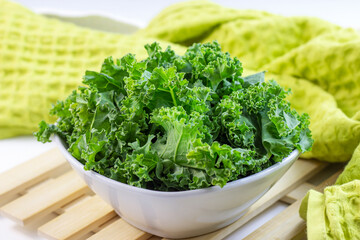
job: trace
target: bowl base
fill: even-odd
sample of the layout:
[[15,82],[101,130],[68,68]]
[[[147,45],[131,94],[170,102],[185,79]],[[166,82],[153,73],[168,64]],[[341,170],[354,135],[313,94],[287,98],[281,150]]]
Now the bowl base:
[[127,218],[122,216],[119,212],[115,210],[116,213],[124,220],[131,225],[145,232],[161,237],[165,238],[178,239],[194,237],[209,233],[214,232],[229,225],[233,223],[239,219],[248,212],[249,208],[245,209],[245,210],[235,217],[231,219],[218,224],[217,225],[210,228],[208,227],[205,229],[199,229],[191,231],[175,233],[171,232],[165,232],[161,230],[153,228],[149,226],[144,226],[128,219]]

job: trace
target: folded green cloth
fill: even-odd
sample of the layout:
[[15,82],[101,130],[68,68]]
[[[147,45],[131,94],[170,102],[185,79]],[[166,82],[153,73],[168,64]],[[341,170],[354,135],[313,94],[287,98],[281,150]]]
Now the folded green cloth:
[[299,212],[301,217],[307,221],[307,233],[308,239],[324,239],[328,240],[343,239],[360,239],[360,156],[360,144],[356,149],[351,160],[347,165],[344,171],[338,178],[336,182],[337,185],[325,188],[323,194],[313,190],[309,191],[303,200]]
[[360,180],[354,180],[350,182],[339,186],[326,187],[323,194],[313,190],[309,191],[303,200],[300,209],[300,216],[307,221],[307,227],[308,225],[307,233],[308,239],[315,239],[338,240],[347,239],[351,240],[356,239],[360,239]]
[[296,111],[309,113],[311,120],[311,128],[315,142],[312,150],[301,157],[333,162],[344,162],[352,159],[338,181],[338,185],[327,188],[323,195],[312,190],[304,200],[301,211],[302,215],[308,222],[309,239],[357,239],[360,227],[358,206],[359,198],[358,181],[351,181],[360,177],[360,156],[354,152],[360,141],[360,36],[355,30],[342,28],[316,18],[304,17],[285,17],[258,11],[228,9],[206,1],[183,2],[169,7],[154,18],[146,28],[131,36],[107,33],[87,29],[39,16],[14,3],[0,0],[0,138],[32,133],[36,130],[38,122],[43,119],[49,121],[48,111],[51,103],[63,98],[81,82],[81,77],[86,69],[99,68],[103,59],[110,55],[119,57],[129,52],[136,53],[140,59],[145,53],[143,45],[156,39],[164,46],[170,43],[175,50],[180,53],[189,45],[195,42],[208,42],[217,39],[224,50],[237,57],[243,62],[247,73],[268,70],[267,76],[276,80],[284,87],[291,88],[293,93],[289,99]]

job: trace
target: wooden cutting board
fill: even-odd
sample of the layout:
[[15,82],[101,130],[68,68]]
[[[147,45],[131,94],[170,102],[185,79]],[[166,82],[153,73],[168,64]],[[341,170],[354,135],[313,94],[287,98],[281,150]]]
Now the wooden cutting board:
[[[0,174],[0,213],[5,216],[26,227],[36,230],[40,236],[50,239],[89,239],[93,240],[120,239],[162,239],[142,231],[132,226],[117,216],[112,208],[92,192],[70,167],[58,149],[55,148],[8,171]],[[340,171],[334,172],[334,165],[317,161],[298,159],[285,175],[275,184],[273,188],[252,206],[247,214],[234,223],[218,231],[191,239],[195,240],[222,239],[227,236],[274,204],[279,201],[289,204],[286,209],[245,238],[247,239],[299,239],[306,238],[305,231],[305,222],[298,216],[298,211],[301,200],[307,191],[312,188],[322,190],[325,186],[333,184]],[[322,177],[322,183],[316,186],[308,181],[316,175]]]

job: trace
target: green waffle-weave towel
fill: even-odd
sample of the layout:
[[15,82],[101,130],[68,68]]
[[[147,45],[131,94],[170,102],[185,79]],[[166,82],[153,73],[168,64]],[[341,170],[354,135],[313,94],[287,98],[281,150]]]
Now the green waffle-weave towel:
[[[111,55],[116,56],[122,56],[130,52],[135,53],[139,58],[147,56],[143,45],[156,40],[144,37],[126,36],[118,34],[105,33],[79,27],[35,14],[17,4],[3,0],[0,0],[0,139],[18,135],[31,134],[36,130],[40,119],[50,120],[48,113],[52,103],[56,103],[57,99],[63,99],[81,83],[83,75],[86,69],[98,70],[105,58]],[[179,52],[184,48],[173,46]],[[169,43],[164,43],[162,47],[166,47]]]
[[[148,27],[131,36],[98,32],[39,16],[14,3],[0,0],[0,138],[29,134],[36,130],[38,122],[43,119],[49,121],[48,113],[51,103],[63,98],[81,82],[81,77],[86,69],[97,69],[104,58],[110,56],[119,57],[129,52],[136,53],[140,59],[144,54],[143,45],[156,39],[164,46],[170,43],[180,53],[189,45],[195,42],[208,42],[217,39],[224,50],[239,58],[244,64],[248,73],[263,70],[268,70],[267,77],[275,79],[284,87],[291,88],[293,93],[289,99],[296,111],[309,113],[311,120],[311,128],[315,142],[312,151],[301,156],[331,162],[343,162],[351,160],[335,186],[326,189],[323,195],[311,190],[302,205],[301,214],[308,222],[308,239],[359,239],[359,183],[356,179],[360,179],[360,155],[355,151],[360,141],[360,35],[355,30],[342,28],[319,19],[306,17],[285,17],[258,11],[228,9],[206,1],[183,2],[167,8],[152,20]],[[314,214],[319,217],[311,218]]]

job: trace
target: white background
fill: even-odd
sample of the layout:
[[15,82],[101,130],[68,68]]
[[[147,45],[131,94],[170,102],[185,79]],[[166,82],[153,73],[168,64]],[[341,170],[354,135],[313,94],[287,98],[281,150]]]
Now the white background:
[[[15,0],[36,12],[44,13],[43,12],[57,13],[61,15],[75,16],[86,15],[98,15],[107,16],[114,19],[128,21],[138,26],[143,27],[159,12],[165,7],[180,0],[170,0],[148,1],[144,0],[124,1],[117,1],[103,0],[99,1],[71,0],[64,0],[60,1],[50,0]],[[360,1],[318,0],[287,1],[283,0],[269,1],[262,0],[242,1],[219,0],[213,1],[225,6],[242,9],[254,9],[265,10],[274,13],[290,16],[296,15],[305,16],[316,16],[345,27],[351,27],[360,29]],[[47,150],[55,146],[51,144],[43,144],[36,142],[32,136],[7,139],[5,140],[0,140],[0,173]],[[40,239],[32,229],[25,229],[19,226],[7,219],[0,217],[0,239],[17,240]],[[244,237],[260,226],[287,206],[283,204],[277,204],[253,221],[239,229],[239,230],[227,239],[240,239]]]
[[[359,15],[360,9],[360,1],[352,0],[272,0],[241,0],[237,1],[225,0],[214,0],[218,3],[224,6],[242,9],[255,9],[267,11],[288,16],[298,15],[305,16],[315,16],[346,27],[359,27],[360,23],[360,19]],[[94,1],[86,0],[14,0],[36,11],[43,9],[72,13],[98,13],[115,18],[126,18],[145,25],[159,12],[167,6],[180,1],[178,0],[134,0],[130,1],[120,0],[121,1],[109,0]]]

